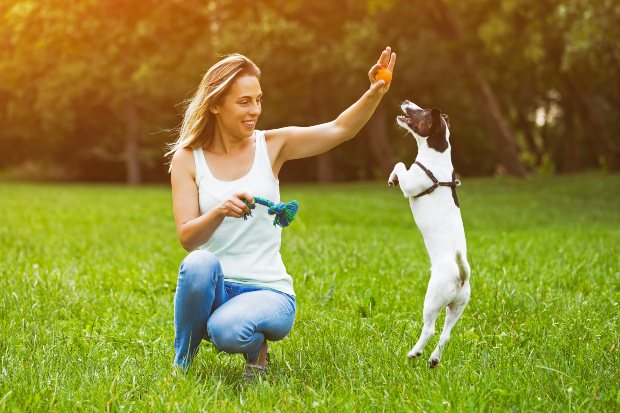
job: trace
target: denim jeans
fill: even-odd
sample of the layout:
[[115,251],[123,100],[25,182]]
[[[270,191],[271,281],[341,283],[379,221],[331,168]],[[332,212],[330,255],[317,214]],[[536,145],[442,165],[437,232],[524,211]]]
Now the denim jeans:
[[294,322],[296,307],[295,297],[269,288],[256,287],[235,283],[224,283],[224,278],[220,264],[215,255],[207,251],[197,250],[189,254],[183,261],[180,267],[174,303],[174,314],[175,336],[174,346],[176,355],[174,363],[184,371],[188,369],[202,339],[209,341],[219,349],[228,353],[242,353],[247,360],[256,360],[265,340],[276,341],[283,339],[291,330]]

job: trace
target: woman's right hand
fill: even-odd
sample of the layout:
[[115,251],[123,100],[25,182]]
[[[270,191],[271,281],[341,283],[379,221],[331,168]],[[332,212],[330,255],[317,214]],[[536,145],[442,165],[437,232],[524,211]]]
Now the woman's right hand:
[[244,198],[254,205],[253,197],[245,192],[239,192],[232,195],[216,206],[210,209],[203,214],[200,213],[198,188],[195,181],[196,173],[194,155],[191,148],[185,148],[176,152],[173,157],[171,167],[171,178],[173,201],[173,208],[178,237],[181,244],[186,251],[190,252],[208,242],[227,216],[239,218],[251,210],[243,201]]
[[215,208],[218,214],[222,215],[226,217],[241,218],[244,214],[248,214],[252,211],[246,204],[243,199],[247,200],[252,206],[255,202],[254,199],[251,195],[246,192],[236,192],[230,196]]

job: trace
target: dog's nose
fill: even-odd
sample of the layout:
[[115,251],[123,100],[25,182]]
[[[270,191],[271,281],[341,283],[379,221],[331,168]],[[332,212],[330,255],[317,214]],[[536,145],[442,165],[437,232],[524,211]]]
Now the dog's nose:
[[407,100],[406,101],[405,99],[404,104],[409,105],[411,104],[411,102]]

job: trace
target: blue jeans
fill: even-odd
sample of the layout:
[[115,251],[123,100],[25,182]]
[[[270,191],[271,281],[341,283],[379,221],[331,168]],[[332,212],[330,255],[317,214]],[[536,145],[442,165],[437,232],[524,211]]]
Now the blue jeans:
[[207,251],[198,250],[190,253],[183,261],[180,267],[174,303],[175,340],[174,345],[176,355],[174,363],[184,371],[188,369],[202,339],[209,341],[219,349],[228,353],[242,353],[247,360],[256,360],[265,340],[276,341],[283,339],[291,330],[294,322],[296,307],[295,297],[272,289],[250,286],[234,283],[224,283],[224,278],[220,264],[215,255]]

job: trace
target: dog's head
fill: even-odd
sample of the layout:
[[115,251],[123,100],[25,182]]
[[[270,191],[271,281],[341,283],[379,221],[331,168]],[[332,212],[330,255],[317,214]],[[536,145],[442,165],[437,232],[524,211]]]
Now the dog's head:
[[397,116],[397,123],[402,127],[413,134],[418,139],[425,140],[429,148],[433,149],[439,152],[444,152],[449,146],[448,140],[449,136],[449,120],[447,115],[441,113],[440,109],[436,108],[428,109],[422,109],[415,104],[407,100],[400,106],[406,116]]

